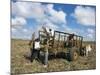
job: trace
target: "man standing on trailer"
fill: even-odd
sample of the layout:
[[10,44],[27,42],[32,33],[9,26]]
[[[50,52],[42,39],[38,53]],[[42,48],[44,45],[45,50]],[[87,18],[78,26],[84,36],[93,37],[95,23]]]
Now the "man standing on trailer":
[[48,55],[49,57],[48,49],[50,46],[50,41],[52,41],[52,30],[50,28],[48,33],[47,30],[44,26],[42,28],[44,33],[46,34],[46,39],[47,39],[45,47],[45,58],[44,63],[44,67],[47,67],[48,61]]
[[68,47],[73,47],[74,43],[73,40],[74,42],[74,34],[70,34],[68,38]]

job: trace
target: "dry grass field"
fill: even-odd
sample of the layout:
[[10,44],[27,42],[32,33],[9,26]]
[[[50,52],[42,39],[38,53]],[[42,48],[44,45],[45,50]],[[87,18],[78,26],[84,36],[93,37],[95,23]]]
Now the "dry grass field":
[[[96,54],[95,43],[91,42],[89,43],[92,45],[93,49],[89,54],[89,56],[88,57],[84,56],[84,57],[79,56],[78,60],[74,61],[68,61],[67,59],[59,58],[52,59],[48,61],[48,67],[46,68],[44,68],[42,63],[40,63],[42,62],[38,60],[34,60],[32,64],[28,58],[30,54],[30,50],[28,45],[29,41],[27,40],[23,40],[11,39],[11,72],[13,75],[25,73],[36,73],[49,72],[66,71],[81,70],[86,70],[95,69],[96,67]],[[83,44],[87,44],[90,42],[86,43],[86,42]]]

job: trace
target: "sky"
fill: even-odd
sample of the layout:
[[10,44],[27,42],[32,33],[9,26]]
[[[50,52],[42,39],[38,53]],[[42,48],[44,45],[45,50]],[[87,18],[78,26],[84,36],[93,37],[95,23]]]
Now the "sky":
[[66,4],[51,3],[35,2],[24,2],[16,1],[12,1],[11,4],[11,9],[12,7],[11,14],[11,36],[12,38],[23,39],[31,39],[32,33],[35,32],[38,37],[38,30],[40,30],[42,26],[44,26],[48,28],[50,28],[54,31],[55,30],[61,31],[69,33],[74,33],[78,35],[83,36],[84,40],[89,41],[95,41],[95,37],[96,21],[96,15],[95,17],[96,11],[96,7],[94,6],[86,5],[82,5]]

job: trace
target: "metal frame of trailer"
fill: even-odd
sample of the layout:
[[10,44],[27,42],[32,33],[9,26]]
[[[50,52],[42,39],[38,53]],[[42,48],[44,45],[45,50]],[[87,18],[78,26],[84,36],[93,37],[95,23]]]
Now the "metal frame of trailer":
[[[67,53],[68,51],[70,56],[70,60],[72,60],[72,61],[77,59],[80,54],[81,56],[82,49],[82,45],[83,37],[81,36],[77,36],[79,35],[74,34],[74,41],[73,39],[72,44],[69,48],[69,46],[64,47],[66,46],[63,45],[67,43],[68,45],[68,39],[67,39],[71,34],[72,36],[72,34],[64,32],[56,31],[54,31],[54,35],[52,36],[52,40],[50,41],[49,39],[51,39],[47,36],[46,35],[43,31],[39,31],[39,38],[42,46],[44,46],[48,45],[48,48],[43,48],[46,49],[44,55],[45,53],[45,60],[44,60],[46,63],[47,65],[48,58],[48,54],[50,54],[50,52],[55,52],[53,53],[57,52],[56,53],[60,50],[61,51],[65,50],[66,51],[67,49]],[[43,44],[43,41],[47,41],[46,42],[49,40],[50,42],[49,41],[47,45],[47,43]]]

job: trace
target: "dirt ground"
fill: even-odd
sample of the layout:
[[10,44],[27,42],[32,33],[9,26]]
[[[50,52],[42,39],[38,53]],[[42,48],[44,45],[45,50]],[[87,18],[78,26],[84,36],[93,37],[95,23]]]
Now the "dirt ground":
[[[78,60],[74,61],[69,61],[66,59],[60,58],[52,59],[48,61],[48,66],[46,69],[44,66],[41,62],[40,60],[35,60],[31,63],[29,59],[28,58],[30,54],[30,50],[28,45],[29,41],[25,40],[27,41],[23,40],[18,40],[12,39],[11,42],[11,73],[15,75],[15,74],[30,73],[38,73],[47,72],[51,72],[66,71],[85,70],[95,69],[96,67],[96,54],[95,43],[91,42],[93,43],[90,43],[93,47],[93,50],[90,52],[88,57],[84,56],[85,57],[79,56]],[[84,44],[88,44],[89,43],[84,43]]]

